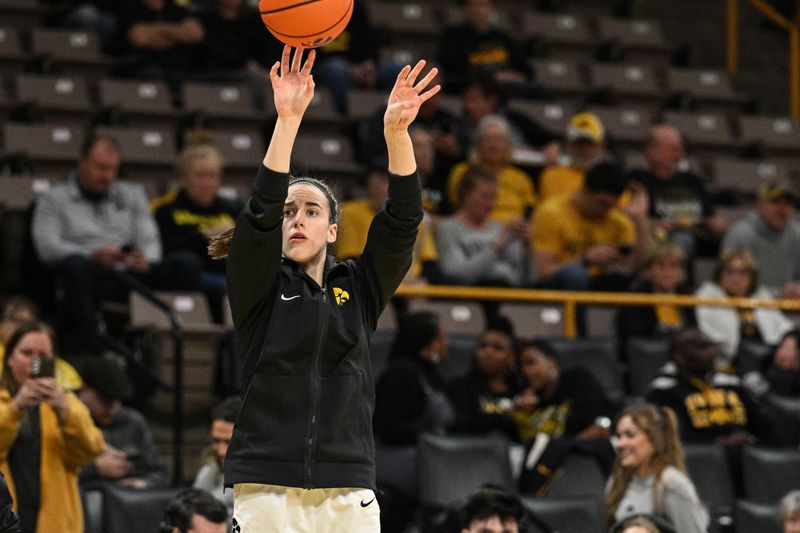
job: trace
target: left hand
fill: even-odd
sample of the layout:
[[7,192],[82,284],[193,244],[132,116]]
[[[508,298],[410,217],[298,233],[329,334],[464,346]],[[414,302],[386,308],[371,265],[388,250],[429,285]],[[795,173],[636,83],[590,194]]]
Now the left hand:
[[142,251],[138,249],[134,249],[126,256],[126,263],[127,269],[136,272],[146,272],[150,267],[149,262]]
[[69,409],[64,392],[54,378],[36,378],[30,380],[43,402],[49,404],[56,412],[61,420],[67,416]]
[[438,73],[438,69],[434,68],[420,81],[415,84],[417,78],[426,64],[425,60],[421,60],[412,68],[407,64],[398,74],[396,82],[390,94],[386,111],[384,115],[384,132],[391,133],[406,130],[416,117],[420,107],[423,103],[439,92],[441,86],[437,84],[428,90],[423,92]]

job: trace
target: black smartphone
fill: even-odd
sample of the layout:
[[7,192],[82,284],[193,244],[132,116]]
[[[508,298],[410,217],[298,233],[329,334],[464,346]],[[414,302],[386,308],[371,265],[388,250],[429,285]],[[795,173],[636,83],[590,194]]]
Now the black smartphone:
[[632,245],[621,245],[623,246],[619,246],[618,250],[620,255],[627,255],[633,252],[634,248]]
[[32,359],[31,366],[31,377],[35,378],[54,377],[54,358],[42,357],[39,356]]

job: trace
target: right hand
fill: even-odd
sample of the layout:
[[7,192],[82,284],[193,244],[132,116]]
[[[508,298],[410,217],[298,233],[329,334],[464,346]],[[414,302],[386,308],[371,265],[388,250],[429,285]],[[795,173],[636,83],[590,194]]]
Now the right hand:
[[117,263],[125,260],[127,254],[118,246],[114,245],[107,245],[103,247],[93,251],[90,256],[92,260],[106,267],[111,267]]
[[586,261],[591,265],[606,266],[620,261],[621,257],[617,248],[607,244],[602,244],[591,247],[584,255]]
[[110,479],[121,479],[127,476],[133,467],[132,462],[128,460],[125,453],[112,447],[109,447],[95,459],[94,463],[98,471],[103,478]]
[[39,388],[36,386],[35,379],[28,379],[20,386],[12,401],[12,403],[16,409],[16,410],[20,412],[27,408],[38,406],[43,400],[43,398],[39,391]]
[[798,345],[797,338],[793,335],[788,335],[783,341],[776,350],[773,360],[773,364],[775,367],[787,370],[796,370],[800,369],[800,359],[798,356]]
[[311,73],[316,53],[314,49],[309,52],[305,64],[301,65],[303,52],[303,48],[296,48],[290,65],[290,58],[292,47],[286,45],[283,50],[281,61],[274,64],[269,72],[274,96],[275,107],[279,118],[301,118],[313,98],[315,85]]

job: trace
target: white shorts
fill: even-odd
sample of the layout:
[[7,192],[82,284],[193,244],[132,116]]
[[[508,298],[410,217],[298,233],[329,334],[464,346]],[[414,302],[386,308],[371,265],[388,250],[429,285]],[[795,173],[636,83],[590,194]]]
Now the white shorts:
[[234,484],[234,494],[233,533],[380,533],[380,509],[374,493],[371,489],[349,488],[308,489],[249,483]]

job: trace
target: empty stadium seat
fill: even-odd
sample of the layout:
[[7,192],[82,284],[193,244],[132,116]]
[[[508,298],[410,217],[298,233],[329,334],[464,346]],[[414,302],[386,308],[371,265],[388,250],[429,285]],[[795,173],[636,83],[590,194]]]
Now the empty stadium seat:
[[573,451],[566,456],[558,471],[553,477],[547,490],[546,499],[555,499],[577,497],[591,498],[599,503],[603,497],[606,479],[596,459],[588,455],[577,453]]
[[731,79],[728,73],[720,69],[674,68],[667,68],[666,73],[667,87],[670,93],[682,97],[688,105],[697,110],[716,111],[722,111],[734,115],[743,105],[745,98],[734,89]]
[[628,386],[631,395],[645,397],[650,384],[659,372],[660,368],[670,360],[669,349],[669,341],[665,338],[636,337],[628,340],[626,352],[626,358],[628,369]]
[[5,18],[2,18],[4,26],[0,26],[0,74],[15,75],[23,70],[24,65],[27,60],[27,56],[22,48],[19,35],[16,28],[8,24]]
[[579,366],[586,368],[591,372],[603,387],[609,398],[613,400],[620,400],[624,392],[615,343],[612,339],[585,338],[581,339],[551,339],[550,343],[558,355],[559,366],[563,369]]
[[612,107],[604,106],[590,106],[587,110],[598,116],[603,124],[609,141],[617,150],[642,150],[649,139],[649,129],[655,118],[655,113],[639,107],[625,105]]
[[770,504],[758,503],[741,499],[736,501],[735,522],[736,532],[747,533],[753,532],[762,533],[781,533],[783,530],[780,524],[779,512],[777,506],[771,503]]
[[[588,498],[572,498],[548,499],[524,497],[522,500],[527,512],[534,517],[527,520],[531,524],[530,533],[549,533],[549,531],[592,533],[601,533],[605,531],[602,525],[604,521],[602,506],[598,499]],[[538,527],[540,521],[551,529],[546,529]]]
[[84,138],[85,133],[83,129],[67,125],[35,125],[7,122],[3,128],[3,134],[6,156],[12,156],[20,160],[33,173],[38,175],[60,177],[64,175],[75,167]]
[[665,95],[655,70],[651,67],[646,65],[631,64],[623,65],[595,63],[590,66],[589,74],[590,84],[593,90],[603,92],[612,102],[632,106],[643,107],[652,113],[658,112],[665,100]]
[[527,339],[545,337],[562,337],[564,333],[564,325],[563,312],[559,304],[521,303],[502,303],[498,310],[499,314],[506,317],[512,323],[516,336],[521,339]]
[[57,72],[69,72],[83,75],[92,80],[97,80],[103,77],[109,69],[110,61],[102,54],[99,38],[95,32],[83,30],[71,30],[36,28],[32,32],[32,54],[44,62],[47,69]]
[[484,329],[486,325],[484,311],[480,304],[470,301],[455,301],[433,300],[414,299],[409,301],[409,312],[415,312],[426,311],[434,313],[438,316],[440,327],[450,335],[457,334],[479,335]]
[[265,120],[271,113],[260,112],[255,108],[251,91],[246,85],[196,82],[185,82],[181,89],[182,94],[183,108],[185,112],[195,115],[195,124],[212,129],[236,129],[240,128],[257,129],[262,127]]
[[21,74],[16,79],[16,89],[17,101],[28,106],[30,114],[49,123],[65,125],[71,124],[84,129],[88,129],[94,119],[97,110],[91,101],[87,82],[82,77],[66,75],[60,76],[46,76],[26,74]]
[[324,134],[327,132],[336,131],[339,129],[342,123],[342,118],[336,109],[331,94],[323,87],[317,87],[315,91],[314,95],[304,115],[303,126],[304,132]]
[[160,489],[138,490],[109,484],[103,488],[104,533],[150,533],[157,531],[165,510],[170,501],[179,493],[181,489]]
[[358,90],[354,89],[348,92],[348,118],[352,120],[358,120],[365,119],[372,116],[380,109],[385,109],[388,99],[388,95],[383,91]]
[[732,476],[728,464],[728,459],[724,447],[712,444],[684,444],[684,450],[686,465],[701,501],[705,504],[715,524],[714,531],[731,523],[733,513],[734,493]]
[[768,394],[764,399],[764,406],[773,418],[778,430],[780,440],[783,445],[796,448],[800,443],[800,398],[791,397],[774,394]]
[[428,507],[443,508],[462,502],[484,484],[488,483],[508,489],[513,489],[512,473],[509,458],[509,442],[503,439],[491,437],[459,436],[437,436],[423,433],[418,442],[418,451],[419,495],[421,503]]
[[144,184],[151,191],[161,192],[167,189],[174,176],[174,164],[176,153],[174,131],[162,128],[101,127],[96,130],[98,134],[108,135],[116,139],[122,146],[122,167],[127,178]]
[[3,0],[0,4],[0,19],[10,26],[26,30],[38,24],[40,21],[44,12],[42,3],[36,0]]
[[744,375],[750,372],[761,372],[766,368],[768,361],[772,356],[773,348],[765,343],[749,340],[744,340],[740,343],[737,358],[737,369],[740,374]]
[[430,50],[435,47],[441,28],[439,19],[436,15],[433,5],[422,2],[408,1],[390,2],[382,0],[374,0],[369,3],[369,14],[370,24],[375,31],[383,32],[394,45],[401,45],[408,43],[428,46]]
[[763,150],[765,156],[795,156],[800,148],[800,121],[788,117],[774,116],[740,116],[739,125],[741,139],[744,144],[757,146]]
[[582,69],[582,65],[573,61],[569,61],[555,58],[551,59],[544,58],[531,61],[533,69],[535,82],[538,87],[562,100],[570,101],[580,105],[589,92],[589,87]]
[[520,100],[513,100],[509,105],[509,109],[523,114],[535,121],[555,135],[562,136],[570,119],[576,111],[576,107],[568,103],[554,102],[536,102]]
[[547,51],[549,57],[585,62],[593,58],[596,47],[596,41],[588,21],[582,17],[571,14],[545,14],[527,10],[524,15],[523,29],[525,37],[532,38],[541,43]]
[[84,525],[84,533],[104,533],[103,522],[103,492],[101,488],[81,488],[80,493],[83,513]]
[[335,133],[333,134],[302,134],[297,138],[293,152],[295,159],[292,169],[301,173],[308,172],[315,174],[330,175],[338,177],[346,177],[352,179],[363,173],[363,168],[355,162],[353,147],[349,138]]
[[767,448],[748,446],[743,449],[742,458],[745,496],[748,500],[761,503],[774,503],[791,490],[798,488],[798,480],[800,480],[800,449],[791,449]]
[[728,158],[717,158],[711,163],[712,173],[712,179],[709,189],[712,193],[730,193],[750,199],[754,198],[761,184],[766,181],[779,179],[788,181],[790,174],[785,164],[773,161],[757,161]]
[[598,36],[601,41],[615,47],[624,61],[660,65],[666,65],[670,63],[673,52],[673,47],[666,39],[659,23],[653,20],[639,19],[627,19],[608,17],[601,17],[598,21]]
[[170,90],[165,82],[154,80],[124,80],[107,78],[100,81],[99,86],[99,99],[102,106],[113,111],[112,121],[134,127],[153,128],[173,128],[177,125],[178,114],[172,104],[172,98]]
[[665,121],[679,130],[692,151],[697,155],[717,156],[722,155],[735,155],[740,147],[738,141],[734,136],[727,117],[720,113],[700,112],[702,113],[689,112],[667,111],[664,115]]
[[242,128],[228,130],[218,129],[210,132],[214,146],[218,149],[222,156],[224,162],[223,181],[226,186],[233,187],[236,191],[236,196],[241,199],[245,199],[249,197],[255,175],[259,165],[263,158],[266,149],[264,136],[261,130],[255,129]]
[[37,195],[48,190],[51,185],[51,180],[46,177],[20,176],[0,176],[0,206],[6,209],[21,211],[30,207],[33,203]]

